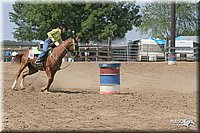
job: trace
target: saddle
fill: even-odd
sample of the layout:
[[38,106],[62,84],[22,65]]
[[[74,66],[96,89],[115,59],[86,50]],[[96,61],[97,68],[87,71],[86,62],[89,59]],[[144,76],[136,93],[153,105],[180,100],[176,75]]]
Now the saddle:
[[[45,70],[45,64],[48,54],[47,53],[48,53],[56,46],[51,45],[48,49],[46,53],[42,58],[41,61],[41,63],[36,65],[37,64],[32,64],[33,67],[39,70]],[[37,58],[42,51],[37,49],[39,48],[37,47],[33,47],[31,48],[30,48],[28,56],[28,58],[33,59],[34,59],[35,55]]]

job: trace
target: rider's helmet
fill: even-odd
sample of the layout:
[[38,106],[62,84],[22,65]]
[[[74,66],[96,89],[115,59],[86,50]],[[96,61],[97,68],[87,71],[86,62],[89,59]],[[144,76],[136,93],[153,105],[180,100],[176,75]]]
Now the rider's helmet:
[[61,23],[58,27],[61,29],[65,28],[66,30],[67,28],[67,26],[63,23]]

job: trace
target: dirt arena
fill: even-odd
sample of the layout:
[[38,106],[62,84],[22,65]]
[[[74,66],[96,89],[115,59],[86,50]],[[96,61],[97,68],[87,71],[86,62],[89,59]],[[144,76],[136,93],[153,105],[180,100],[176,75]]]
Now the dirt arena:
[[[87,131],[100,131],[104,130],[111,131],[180,131],[198,131],[198,118],[197,81],[197,77],[198,73],[197,68],[197,63],[179,63],[176,65],[170,66],[166,63],[122,63],[120,68],[121,80],[121,94],[111,95],[99,95],[99,68],[98,63],[80,63],[73,63],[67,68],[56,73],[55,79],[48,93],[40,92],[40,88],[46,85],[47,79],[45,72],[41,72],[39,76],[32,85],[28,85],[39,73],[26,77],[25,84],[26,89],[20,91],[19,87],[20,79],[17,85],[18,91],[11,90],[10,87],[14,80],[15,75],[19,67],[19,64],[13,63],[2,63],[3,71],[3,111],[3,130],[6,131]],[[195,124],[188,127],[183,126],[181,123],[173,123],[185,119],[191,119]],[[66,65],[64,62],[62,66]]]

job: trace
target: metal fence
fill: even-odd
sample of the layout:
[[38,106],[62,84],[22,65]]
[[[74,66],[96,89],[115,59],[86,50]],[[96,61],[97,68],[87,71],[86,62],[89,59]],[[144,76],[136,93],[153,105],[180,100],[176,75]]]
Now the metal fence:
[[199,48],[197,47],[192,48],[188,47],[172,47],[170,48],[163,45],[155,45],[145,44],[141,45],[133,44],[134,45],[120,46],[116,47],[112,47],[112,60],[114,61],[118,61],[137,62],[154,62],[167,61],[168,57],[168,53],[169,54],[171,49],[174,49],[175,51],[177,61],[198,61],[199,57]]
[[110,47],[107,45],[81,45],[80,47],[79,45],[79,49],[80,59],[77,61],[111,61],[112,59],[112,52],[111,47]]
[[[102,45],[83,45],[79,46],[79,51],[80,57],[77,61],[109,61],[140,62],[154,62],[167,61],[168,55],[170,49],[174,49],[176,54],[177,60],[178,61],[198,61],[199,59],[199,48],[197,47],[192,48],[188,47],[176,47],[172,48],[164,47],[164,45],[155,45],[145,44],[141,45],[137,44],[121,45],[113,45],[112,47],[108,45],[104,45],[100,44]],[[24,44],[24,47],[10,48],[2,48],[1,50],[3,54],[3,56],[2,54],[3,61],[11,61],[12,57],[15,57],[10,55],[9,56],[5,55],[4,54],[7,50],[8,51],[12,53],[14,51],[19,53],[24,51],[31,46],[25,46]],[[65,57],[65,61],[68,61],[69,58],[68,53]]]

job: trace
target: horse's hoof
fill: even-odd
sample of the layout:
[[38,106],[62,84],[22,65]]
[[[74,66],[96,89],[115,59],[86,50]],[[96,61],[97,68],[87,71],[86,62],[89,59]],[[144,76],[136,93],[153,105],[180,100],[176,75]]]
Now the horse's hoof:
[[23,86],[21,86],[21,90],[24,90],[26,88]]
[[12,90],[17,91],[19,90],[15,88],[13,88],[11,87]]
[[9,87],[13,90],[16,88],[13,86]]
[[41,92],[48,92],[46,88],[45,90],[41,90]]
[[17,91],[19,90],[17,88],[13,88],[11,87],[12,90]]
[[46,88],[44,87],[42,87],[41,90],[41,92],[48,92]]

